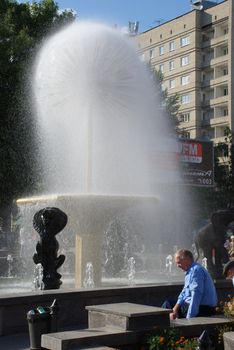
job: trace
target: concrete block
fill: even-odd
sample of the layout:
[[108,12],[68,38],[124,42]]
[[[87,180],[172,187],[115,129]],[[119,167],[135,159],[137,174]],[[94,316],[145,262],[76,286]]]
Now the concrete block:
[[234,348],[234,333],[233,331],[231,332],[226,332],[223,334],[224,344],[224,350],[233,350]]
[[89,327],[93,328],[98,327],[110,327],[118,329],[127,330],[138,330],[149,329],[156,326],[164,327],[169,326],[169,314],[171,310],[145,305],[136,304],[130,303],[117,303],[113,304],[107,304],[101,305],[87,306],[86,308],[89,312]]
[[169,322],[171,327],[180,329],[181,333],[185,336],[191,337],[195,337],[200,336],[203,331],[207,330],[209,334],[212,334],[215,327],[217,326],[221,326],[234,324],[234,320],[229,319],[225,317],[215,317],[211,316],[213,317],[197,317],[189,319],[177,319]]
[[105,328],[87,329],[82,330],[52,333],[42,335],[42,339],[41,344],[42,347],[51,350],[58,350],[81,349],[87,347],[99,347],[103,346],[112,347],[120,347],[121,345],[136,344],[140,342],[145,334],[144,332],[134,331],[126,331],[108,328],[106,326]]

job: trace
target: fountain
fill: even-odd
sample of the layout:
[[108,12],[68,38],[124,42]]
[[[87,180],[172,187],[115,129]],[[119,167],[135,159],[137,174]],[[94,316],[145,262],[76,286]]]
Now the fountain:
[[88,262],[86,266],[85,278],[83,284],[84,287],[87,288],[93,288],[95,287],[94,283],[93,272],[94,274],[93,268],[93,264],[90,262]]
[[134,283],[135,276],[136,272],[135,267],[135,261],[134,257],[130,257],[128,260],[128,283],[129,285],[133,285]]
[[[164,277],[159,271],[162,260],[173,254],[173,246],[190,246],[190,219],[191,207],[180,178],[177,147],[177,142],[161,103],[159,90],[139,56],[133,40],[113,29],[100,24],[80,22],[71,25],[49,38],[39,52],[33,68],[32,91],[32,99],[34,106],[43,166],[43,193],[37,196],[17,200],[20,209],[21,233],[25,241],[32,242],[31,253],[26,257],[27,275],[32,275],[31,258],[35,249],[35,240],[32,236],[32,218],[35,212],[46,206],[58,207],[66,213],[69,219],[62,237],[58,237],[59,245],[65,249],[67,258],[63,267],[72,280],[76,279],[76,286],[81,287],[85,279],[87,264],[92,261],[95,287],[103,285],[103,272],[106,283],[129,283],[125,266],[131,257],[134,262],[134,283],[154,281],[162,281]],[[160,244],[160,254],[157,254],[157,248]]]

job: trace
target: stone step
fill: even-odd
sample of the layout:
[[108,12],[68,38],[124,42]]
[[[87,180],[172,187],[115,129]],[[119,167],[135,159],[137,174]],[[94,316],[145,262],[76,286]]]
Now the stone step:
[[232,331],[230,332],[226,332],[223,334],[224,344],[224,349],[227,350],[233,350],[234,348],[234,332]]
[[57,350],[80,349],[90,347],[99,347],[103,346],[110,347],[118,347],[122,345],[128,345],[136,344],[140,342],[147,331],[125,331],[106,327],[102,328],[92,328],[74,331],[59,332],[55,333],[43,334],[42,337],[41,346],[46,349],[53,350]]
[[211,334],[212,334],[215,327],[220,326],[225,326],[225,325],[229,326],[234,325],[234,320],[219,316],[214,316],[210,317],[197,317],[189,319],[177,319],[169,322],[171,327],[180,329],[181,333],[186,337],[195,337],[200,336],[202,332],[206,329],[210,335]]
[[169,318],[169,313],[172,311],[158,307],[129,303],[118,303],[87,306],[89,322],[89,328],[104,327],[108,327],[125,330],[140,330],[149,329],[156,326],[164,327],[168,327],[170,323]]
[[234,320],[219,316],[215,317],[198,317],[190,319],[180,319],[169,321],[169,310],[149,306],[126,303],[119,303],[117,304],[106,304],[102,305],[88,306],[90,325],[98,324],[101,327],[91,327],[87,329],[46,334],[42,335],[42,347],[51,350],[62,350],[92,348],[104,347],[104,349],[110,347],[118,348],[124,346],[127,350],[134,349],[135,344],[140,344],[146,335],[149,334],[149,330],[164,328],[171,327],[180,329],[183,336],[194,337],[200,336],[202,332],[206,329],[211,335],[215,327],[234,324]]

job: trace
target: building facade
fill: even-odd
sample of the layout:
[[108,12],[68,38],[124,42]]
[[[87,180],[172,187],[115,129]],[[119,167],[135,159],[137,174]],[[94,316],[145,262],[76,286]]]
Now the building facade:
[[154,69],[162,71],[164,77],[163,82],[163,87],[168,89],[169,96],[178,92],[180,99],[179,118],[183,136],[190,138],[208,138],[216,143],[224,141],[224,132],[227,127],[234,130],[234,89],[233,83],[234,79],[234,59],[234,33],[233,22],[234,0],[228,0],[218,3],[209,1],[201,1],[203,8],[195,9],[181,16],[138,35],[137,39],[139,50],[143,60],[151,65]]

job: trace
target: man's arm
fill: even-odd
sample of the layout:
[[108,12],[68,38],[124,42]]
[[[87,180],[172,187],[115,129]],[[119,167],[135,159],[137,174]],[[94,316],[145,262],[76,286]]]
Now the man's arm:
[[191,278],[190,287],[191,295],[191,299],[186,318],[191,318],[197,316],[199,309],[200,304],[204,290],[204,274],[202,269],[195,269]]
[[181,304],[183,304],[185,300],[185,287],[184,287],[178,297],[177,302],[173,308],[173,312],[169,315],[171,320],[178,318],[178,314],[181,306]]
[[170,320],[174,320],[174,319],[178,318],[179,308],[180,310],[180,304],[175,304],[175,305],[172,310],[173,310],[172,314],[171,312],[169,316],[170,316]]

